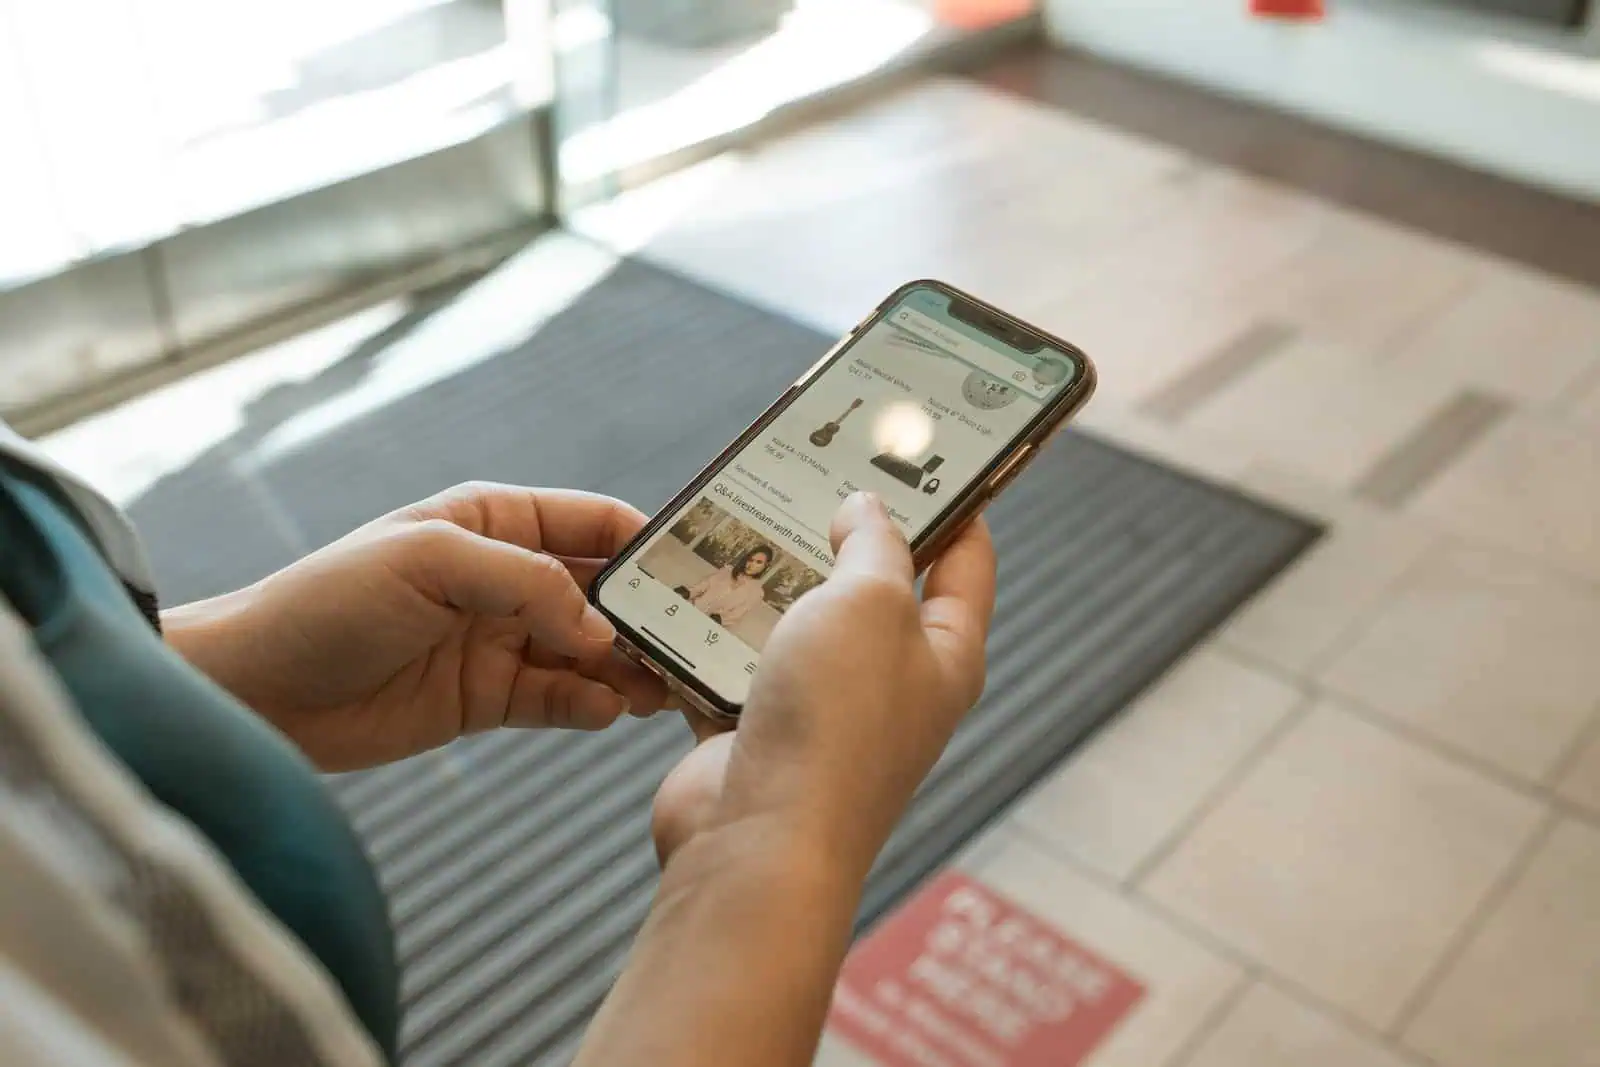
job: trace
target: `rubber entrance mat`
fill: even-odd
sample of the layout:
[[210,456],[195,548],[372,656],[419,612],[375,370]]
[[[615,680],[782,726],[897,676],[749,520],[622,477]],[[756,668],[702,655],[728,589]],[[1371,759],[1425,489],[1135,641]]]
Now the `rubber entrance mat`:
[[[830,343],[829,338],[646,265],[628,262],[519,346],[327,433],[313,445],[265,463],[249,461],[257,443],[294,411],[348,391],[382,355],[370,350],[250,410],[240,433],[153,488],[136,508],[170,603],[235,587],[382,512],[467,478],[594,488],[655,509]],[[478,737],[400,765],[336,779],[335,788],[371,848],[390,894],[405,969],[405,1061],[417,1067],[562,1064],[610,983],[646,910],[657,877],[646,828],[654,787],[687,746],[682,724],[664,719],[590,735],[510,733]],[[1003,568],[987,695],[926,787],[873,874],[861,922],[880,916],[1309,544],[1318,532],[1304,521],[1132,456],[1084,434],[1064,434],[990,514]]]

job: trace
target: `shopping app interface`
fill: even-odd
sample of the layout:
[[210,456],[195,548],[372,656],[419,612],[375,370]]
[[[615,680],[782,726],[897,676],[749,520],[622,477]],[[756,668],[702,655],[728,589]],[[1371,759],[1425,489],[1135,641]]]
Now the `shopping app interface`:
[[1048,348],[1030,355],[987,336],[949,314],[949,297],[931,289],[914,289],[814,379],[792,403],[612,575],[601,591],[601,602],[731,703],[744,704],[762,649],[779,619],[799,598],[824,582],[834,566],[827,531],[840,502],[858,489],[876,493],[911,541],[931,524],[1060,390],[1072,385],[1074,362]]

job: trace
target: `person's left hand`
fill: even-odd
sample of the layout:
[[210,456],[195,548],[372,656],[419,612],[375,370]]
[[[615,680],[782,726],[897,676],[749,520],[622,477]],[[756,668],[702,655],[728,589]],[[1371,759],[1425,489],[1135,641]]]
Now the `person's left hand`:
[[167,639],[191,662],[285,732],[324,770],[345,770],[387,762],[440,746],[461,735],[505,726],[601,729],[627,713],[649,715],[661,707],[666,693],[658,679],[613,652],[614,628],[585,601],[583,591],[602,567],[645,523],[643,515],[619,501],[579,492],[471,484],[385,516],[245,590],[165,613]]

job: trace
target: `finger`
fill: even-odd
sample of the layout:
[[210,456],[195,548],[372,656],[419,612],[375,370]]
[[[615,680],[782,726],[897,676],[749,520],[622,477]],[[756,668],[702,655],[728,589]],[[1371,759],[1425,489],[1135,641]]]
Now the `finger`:
[[996,582],[996,557],[988,528],[981,518],[971,523],[929,571],[924,588],[925,599],[921,614],[924,629],[950,690],[962,696],[963,712],[981,696],[986,672],[986,640],[994,605]]
[[394,564],[424,596],[464,612],[486,618],[515,619],[535,642],[560,655],[593,656],[610,647],[616,633],[611,623],[585,600],[584,594],[565,566],[554,557],[473,533],[446,520],[437,519],[415,524],[399,541],[399,557]]
[[513,728],[549,728],[594,731],[608,727],[629,711],[627,699],[608,685],[584,677],[572,671],[525,666],[519,670],[508,702],[504,725]]
[[637,718],[650,718],[668,705],[668,692],[665,684],[659,677],[613,650],[611,654],[595,662],[578,664],[575,669],[579,674],[606,685],[622,695],[629,705],[629,714]]
[[544,550],[556,555],[609,560],[628,544],[647,523],[646,516],[630,505],[610,497],[577,491],[544,489],[535,492]]
[[522,659],[527,666],[571,672],[604,684],[622,695],[629,705],[629,713],[637,718],[648,718],[670,706],[666,685],[658,676],[635,663],[613,648],[603,651],[599,656],[585,659],[559,655],[530,642],[523,650]]
[[996,583],[996,566],[994,548],[986,525],[980,518],[968,526],[929,572],[922,611],[923,629],[943,673],[948,690],[960,696],[958,709],[963,713],[981,697],[986,675],[986,638],[993,611]]
[[608,564],[608,560],[577,557],[557,556],[566,568],[580,588],[587,590],[592,586],[594,581]]
[[980,628],[986,631],[992,617],[996,593],[997,561],[991,534],[985,521],[980,516],[969,523],[929,570],[924,587],[924,598],[928,605],[950,600],[960,602],[976,613],[975,618]]
[[691,751],[669,774],[657,793],[652,811],[652,835],[657,848],[658,859],[664,867],[676,851],[696,834],[714,823],[723,791],[732,750],[732,737],[710,740]]
[[693,708],[681,708],[681,712],[698,745],[713,738],[733,731],[736,727],[736,723],[714,719]]
[[643,514],[625,503],[602,495],[572,490],[533,488],[487,483],[470,483],[451,490],[437,499],[439,507],[455,522],[481,535],[552,555],[609,559],[631,540],[647,521]]
[[661,677],[625,655],[612,644],[578,657],[552,657],[542,649],[534,653],[530,647],[529,662],[551,667],[550,658],[564,659],[562,665],[586,677],[603,682],[624,695],[629,701],[632,715],[639,718],[648,718],[670,706],[668,687]]
[[903,532],[890,518],[880,499],[873,494],[858,492],[847,498],[834,517],[830,530],[830,539],[837,558],[833,574],[834,579],[856,575],[889,579],[911,588],[914,578],[914,569],[911,554]]

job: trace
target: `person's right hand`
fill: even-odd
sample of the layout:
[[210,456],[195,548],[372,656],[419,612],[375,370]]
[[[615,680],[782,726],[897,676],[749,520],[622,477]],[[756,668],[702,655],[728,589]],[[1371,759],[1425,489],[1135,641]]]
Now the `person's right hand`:
[[984,688],[986,635],[993,607],[996,563],[988,532],[981,520],[975,521],[930,570],[919,603],[912,559],[904,537],[875,497],[856,493],[842,507],[830,531],[838,562],[830,580],[798,601],[774,629],[736,733],[721,733],[705,719],[689,714],[702,743],[669,776],[656,797],[654,831],[663,866],[686,841],[707,829],[746,826],[783,837],[838,863],[854,878],[863,878],[920,784]]

